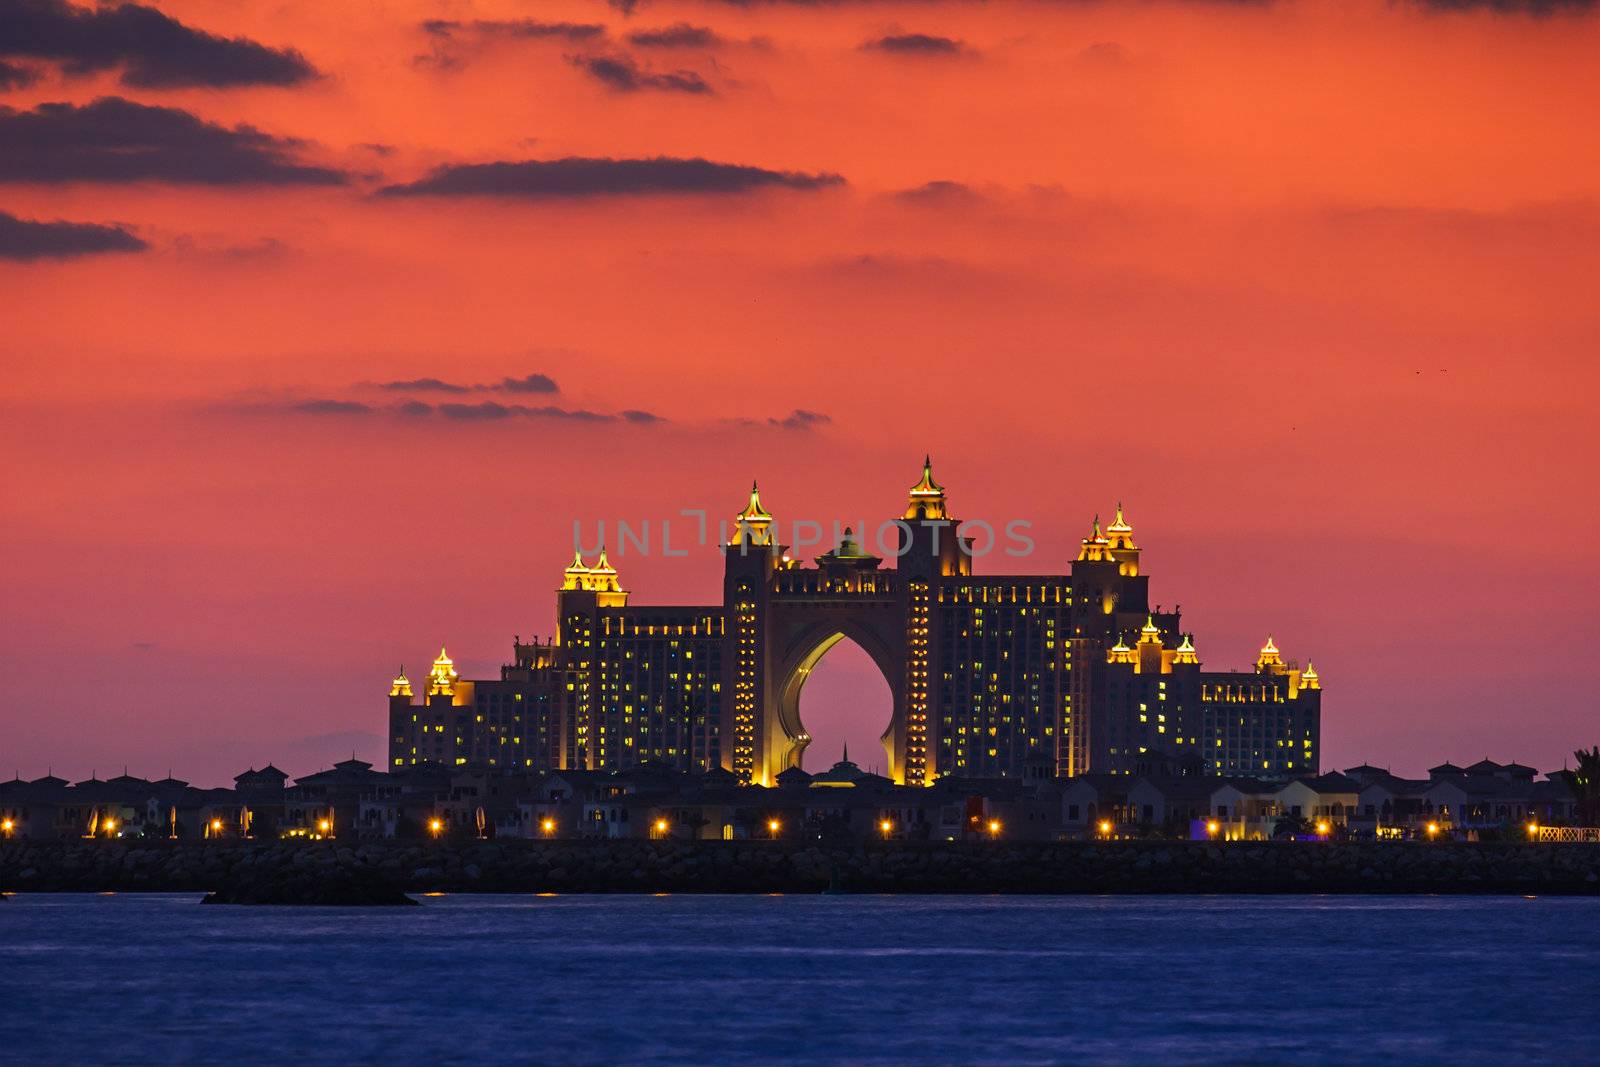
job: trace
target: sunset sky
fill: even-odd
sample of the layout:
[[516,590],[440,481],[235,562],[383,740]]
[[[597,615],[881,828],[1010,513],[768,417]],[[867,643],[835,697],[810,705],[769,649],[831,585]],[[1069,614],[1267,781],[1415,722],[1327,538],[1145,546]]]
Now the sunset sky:
[[[197,0],[118,8],[0,0],[0,630],[9,678],[0,701],[0,773],[167,773],[212,785],[269,760],[298,775],[355,752],[380,762],[387,682],[403,662],[416,678],[445,642],[465,677],[496,675],[514,633],[548,635],[575,522],[677,519],[685,507],[731,517],[753,477],[778,520],[879,521],[898,513],[928,451],[960,517],[1032,522],[1036,556],[980,560],[979,571],[1064,573],[1094,515],[1126,504],[1158,603],[1180,604],[1207,667],[1246,667],[1267,634],[1323,676],[1325,768],[1371,761],[1413,774],[1441,760],[1514,759],[1548,770],[1600,736],[1595,694],[1600,517],[1594,501],[1600,299],[1600,6],[1582,2],[962,0],[542,0]],[[803,708],[820,750],[869,745],[888,719],[887,691],[861,652],[824,659]],[[720,594],[720,556],[709,546],[680,559],[613,557],[636,603],[710,602]]]

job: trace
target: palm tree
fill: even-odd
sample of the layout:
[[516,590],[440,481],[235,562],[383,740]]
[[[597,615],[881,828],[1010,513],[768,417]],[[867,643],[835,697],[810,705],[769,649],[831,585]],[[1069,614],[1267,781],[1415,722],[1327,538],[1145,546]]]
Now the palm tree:
[[1578,801],[1578,822],[1584,826],[1600,826],[1600,745],[1591,750],[1577,749],[1574,754],[1578,764],[1569,780]]

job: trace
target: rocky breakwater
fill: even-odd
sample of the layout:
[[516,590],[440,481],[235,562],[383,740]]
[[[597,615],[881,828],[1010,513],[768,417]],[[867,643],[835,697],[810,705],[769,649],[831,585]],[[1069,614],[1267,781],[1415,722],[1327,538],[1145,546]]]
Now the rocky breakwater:
[[406,892],[819,892],[829,888],[866,893],[1447,893],[1600,894],[1600,847],[1585,845],[1427,843],[1251,843],[1125,842],[934,844],[878,843],[830,846],[803,842],[539,841],[504,840],[460,842],[10,842],[0,847],[0,889],[15,891],[190,891],[215,894],[222,902],[393,903]]

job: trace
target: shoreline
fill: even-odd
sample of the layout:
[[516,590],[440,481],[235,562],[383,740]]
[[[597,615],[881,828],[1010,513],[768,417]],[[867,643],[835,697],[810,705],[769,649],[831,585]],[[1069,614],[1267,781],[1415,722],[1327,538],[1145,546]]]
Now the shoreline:
[[0,892],[232,892],[289,903],[304,898],[326,903],[329,883],[393,893],[717,893],[1100,894],[1283,894],[1600,895],[1600,850],[1598,846],[1506,843],[1228,842],[1111,841],[1107,842],[828,845],[808,842],[590,841],[334,842],[13,841],[0,846]]

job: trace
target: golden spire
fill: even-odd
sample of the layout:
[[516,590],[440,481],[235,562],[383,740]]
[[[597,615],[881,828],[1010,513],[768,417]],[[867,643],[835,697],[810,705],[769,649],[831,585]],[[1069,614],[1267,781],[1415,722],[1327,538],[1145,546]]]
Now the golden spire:
[[1181,643],[1175,651],[1173,663],[1178,664],[1195,664],[1199,663],[1196,649],[1189,634],[1184,634]]
[[1107,540],[1112,549],[1117,551],[1136,550],[1137,546],[1133,539],[1133,528],[1125,519],[1122,505],[1119,501],[1116,509],[1115,520],[1106,528]]
[[392,683],[390,697],[400,696],[409,697],[413,695],[411,685],[402,665],[398,674]]
[[574,561],[565,569],[562,590],[576,590],[584,587],[586,578],[592,572],[581,557],[581,551],[575,551]]
[[428,695],[453,695],[456,682],[459,676],[453,666],[453,662],[449,657],[443,645],[439,657],[435,660],[429,675]]
[[1257,660],[1257,672],[1264,671],[1268,668],[1281,668],[1283,664],[1281,653],[1275,644],[1273,637],[1269,634]]
[[1308,660],[1306,668],[1301,676],[1300,683],[1300,688],[1307,689],[1320,689],[1320,678],[1312,663]]
[[926,455],[921,477],[918,483],[911,488],[910,492],[911,496],[942,496],[944,492],[943,488],[934,481],[931,472],[931,455]]
[[1098,513],[1092,523],[1090,536],[1082,540],[1079,561],[1104,561],[1110,559],[1109,550],[1109,542],[1101,530]]
[[1107,663],[1113,663],[1132,664],[1136,662],[1136,655],[1135,650],[1127,645],[1123,639],[1119,637],[1117,643],[1107,653]]
[[745,536],[748,531],[751,545],[766,545],[771,543],[769,528],[772,522],[772,515],[766,511],[760,501],[758,485],[753,479],[748,502],[744,509],[735,516],[736,527],[731,544],[745,544]]
[[753,480],[750,492],[749,500],[744,510],[738,514],[737,518],[744,521],[769,521],[773,518],[770,513],[766,512],[760,501],[758,483]]
[[606,549],[602,545],[598,558],[583,587],[596,593],[598,607],[620,607],[625,605],[627,594],[620,584],[616,570],[609,562]]
[[909,491],[909,499],[907,508],[903,517],[908,520],[947,520],[945,490],[933,478],[931,471],[931,455],[926,455],[920,479]]
[[1147,622],[1141,629],[1141,643],[1160,641],[1160,630],[1153,620],[1153,615],[1147,615]]

